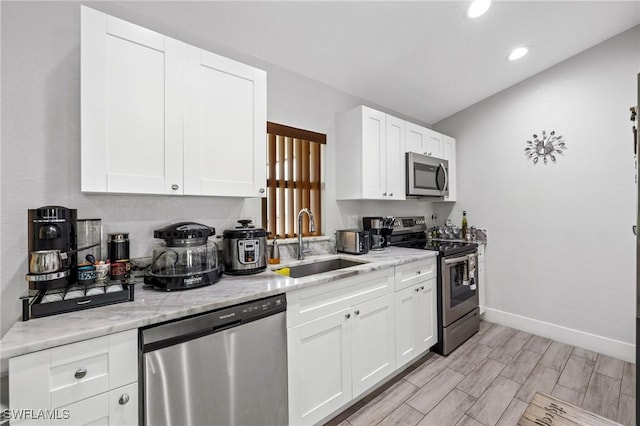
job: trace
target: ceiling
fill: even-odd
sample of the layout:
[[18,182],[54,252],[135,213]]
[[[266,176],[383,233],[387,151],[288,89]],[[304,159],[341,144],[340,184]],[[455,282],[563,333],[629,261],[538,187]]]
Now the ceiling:
[[[153,2],[138,2],[104,3],[100,9],[143,26],[174,29],[172,36],[203,47],[222,44],[234,50],[280,66],[428,124],[432,124],[451,115],[640,23],[640,1],[495,1],[485,15],[473,21],[463,16],[469,2],[447,1],[315,1]],[[531,47],[529,55],[517,62],[508,63],[505,59],[511,48],[523,44]]]

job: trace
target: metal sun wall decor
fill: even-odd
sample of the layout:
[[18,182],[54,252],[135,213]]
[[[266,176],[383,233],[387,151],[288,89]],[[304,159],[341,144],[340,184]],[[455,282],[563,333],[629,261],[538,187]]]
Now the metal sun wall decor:
[[563,155],[563,151],[567,148],[565,142],[562,138],[562,136],[556,136],[555,131],[551,131],[548,136],[545,130],[542,131],[542,137],[539,139],[537,134],[533,134],[533,140],[526,141],[525,156],[529,159],[533,159],[533,165],[537,164],[541,157],[543,159],[545,166],[547,163],[547,159],[550,158],[552,162],[556,162],[556,155],[558,154]]

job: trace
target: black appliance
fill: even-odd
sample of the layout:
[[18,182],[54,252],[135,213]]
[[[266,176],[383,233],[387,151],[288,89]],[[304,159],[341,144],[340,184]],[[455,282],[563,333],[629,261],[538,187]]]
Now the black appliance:
[[65,262],[58,270],[45,274],[27,274],[26,278],[29,284],[29,289],[45,290],[64,287],[77,282],[77,237],[76,233],[77,215],[77,210],[59,206],[45,206],[28,210],[28,255],[31,259],[31,253],[38,251],[58,250],[62,253],[67,253]]
[[478,244],[455,240],[428,240],[426,233],[426,220],[422,215],[413,217],[396,217],[392,225],[392,231],[388,238],[389,245],[430,250],[438,252],[437,314],[438,322],[438,342],[433,349],[443,355],[447,355],[478,331],[480,319],[479,314],[478,277],[477,265],[478,257]]
[[204,286],[216,283],[221,275],[221,269],[219,264],[217,244],[208,238],[215,234],[215,229],[201,224],[188,222],[183,222],[170,225],[162,229],[154,230],[154,237],[165,240],[154,249],[152,261],[148,271],[145,275],[144,282],[160,289],[167,290],[180,290]]
[[363,229],[369,232],[370,236],[369,235],[370,250],[382,250],[389,245],[388,236],[393,232],[393,225],[395,218],[389,216],[387,217],[371,216],[369,217],[363,217]]

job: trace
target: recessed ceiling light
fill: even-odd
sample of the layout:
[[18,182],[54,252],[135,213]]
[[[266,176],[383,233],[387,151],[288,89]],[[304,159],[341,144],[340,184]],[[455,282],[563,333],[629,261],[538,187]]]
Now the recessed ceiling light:
[[468,7],[466,15],[470,18],[476,18],[486,13],[489,8],[491,4],[491,0],[476,0]]
[[512,51],[507,57],[506,59],[509,61],[515,61],[523,57],[528,53],[529,49],[529,48],[525,46],[521,46],[514,49]]

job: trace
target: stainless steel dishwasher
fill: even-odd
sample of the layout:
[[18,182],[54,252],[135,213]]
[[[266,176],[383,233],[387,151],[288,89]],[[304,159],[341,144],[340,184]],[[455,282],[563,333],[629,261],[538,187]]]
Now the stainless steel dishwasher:
[[244,426],[264,425],[271,426],[288,425],[287,357],[286,342],[286,295],[279,295],[159,325],[141,329],[141,371],[143,375],[143,424],[154,426],[166,425],[223,426],[231,425]]

